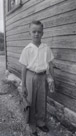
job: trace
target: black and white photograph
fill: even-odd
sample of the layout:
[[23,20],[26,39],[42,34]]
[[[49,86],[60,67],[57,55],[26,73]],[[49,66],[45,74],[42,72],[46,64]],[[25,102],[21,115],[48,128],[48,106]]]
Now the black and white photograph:
[[0,0],[0,136],[76,136],[76,0]]

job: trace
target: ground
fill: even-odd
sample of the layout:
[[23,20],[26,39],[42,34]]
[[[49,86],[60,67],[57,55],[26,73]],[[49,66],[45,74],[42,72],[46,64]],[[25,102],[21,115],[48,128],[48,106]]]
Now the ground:
[[[24,116],[23,112],[21,108],[21,104],[20,102],[21,98],[18,92],[17,93],[17,89],[11,84],[5,84],[3,83],[3,79],[5,79],[5,56],[1,55],[0,56],[0,136],[32,136],[31,133],[31,131],[28,125],[29,124],[25,125]],[[38,135],[41,136],[76,136],[76,133],[73,134],[73,133],[66,128],[59,123],[61,122],[59,122],[50,115],[49,119],[48,120],[49,133],[44,133],[38,129]],[[27,127],[24,127],[25,126]]]

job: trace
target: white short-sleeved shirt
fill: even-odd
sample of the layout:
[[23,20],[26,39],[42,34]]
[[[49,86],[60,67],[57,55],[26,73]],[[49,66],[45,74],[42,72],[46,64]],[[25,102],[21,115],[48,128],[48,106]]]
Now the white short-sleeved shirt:
[[27,45],[23,50],[20,57],[19,62],[27,67],[28,69],[38,73],[44,71],[45,69],[46,71],[49,65],[47,64],[54,59],[54,58],[53,54],[51,50],[47,45],[48,44],[42,43],[40,43],[42,44],[38,47],[32,43],[31,43]]

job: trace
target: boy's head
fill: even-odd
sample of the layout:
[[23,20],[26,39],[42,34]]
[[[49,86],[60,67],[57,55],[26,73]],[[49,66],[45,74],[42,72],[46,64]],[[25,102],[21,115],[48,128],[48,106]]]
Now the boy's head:
[[41,43],[41,39],[43,35],[43,24],[39,21],[32,21],[29,27],[30,27],[30,33],[32,40],[34,44],[39,45]]

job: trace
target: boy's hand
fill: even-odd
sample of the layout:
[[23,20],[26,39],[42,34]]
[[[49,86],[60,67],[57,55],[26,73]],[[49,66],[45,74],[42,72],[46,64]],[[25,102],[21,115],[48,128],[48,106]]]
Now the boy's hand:
[[49,90],[52,94],[55,90],[54,81],[53,81],[49,83]]
[[28,92],[26,87],[24,87],[22,88],[23,96],[26,98],[28,96]]
[[54,82],[53,78],[49,76],[47,79],[48,87],[50,92],[53,93],[55,90]]

